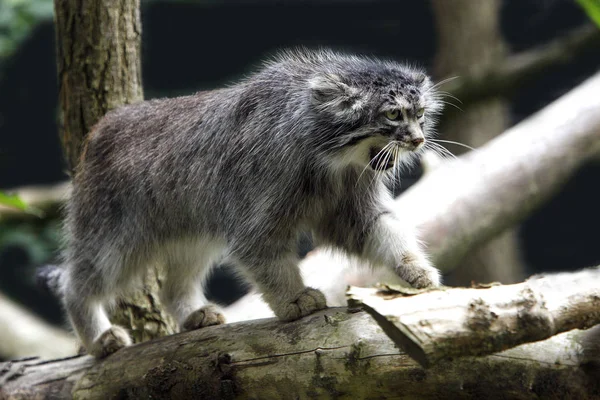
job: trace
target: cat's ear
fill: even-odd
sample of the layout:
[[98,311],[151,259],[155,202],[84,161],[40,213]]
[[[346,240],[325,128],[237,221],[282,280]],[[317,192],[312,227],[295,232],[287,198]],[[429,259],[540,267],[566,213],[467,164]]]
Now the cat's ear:
[[421,85],[425,83],[428,77],[424,72],[419,71],[414,73],[414,78],[415,82],[419,85]]
[[351,87],[342,82],[338,75],[327,73],[323,73],[314,77],[309,81],[309,85],[313,99],[319,103],[323,103],[335,101],[341,99],[346,98],[352,94],[352,90]]
[[315,104],[325,108],[330,108],[336,112],[352,111],[357,109],[363,103],[361,94],[359,89],[354,88],[343,82],[339,76],[331,73],[324,73],[315,76],[309,80],[309,85],[312,99]]

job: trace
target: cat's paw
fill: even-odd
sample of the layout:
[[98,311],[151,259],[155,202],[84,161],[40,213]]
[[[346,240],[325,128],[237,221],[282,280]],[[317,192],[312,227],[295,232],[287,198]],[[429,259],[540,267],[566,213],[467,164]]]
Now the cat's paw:
[[123,328],[114,324],[113,326],[102,333],[94,340],[89,350],[89,354],[97,358],[103,358],[123,348],[131,345],[132,341],[127,331]]
[[432,287],[439,287],[441,284],[441,275],[439,271],[431,265],[427,259],[412,255],[407,255],[403,257],[401,265],[396,268],[401,278],[407,281],[412,286],[417,289]]
[[311,288],[306,288],[296,296],[291,302],[287,303],[279,304],[275,307],[274,311],[278,318],[283,321],[291,321],[296,320],[317,311],[327,307],[325,296],[318,290]]
[[217,306],[213,305],[207,305],[191,313],[186,319],[182,325],[182,329],[186,331],[194,330],[209,326],[224,324],[226,319]]

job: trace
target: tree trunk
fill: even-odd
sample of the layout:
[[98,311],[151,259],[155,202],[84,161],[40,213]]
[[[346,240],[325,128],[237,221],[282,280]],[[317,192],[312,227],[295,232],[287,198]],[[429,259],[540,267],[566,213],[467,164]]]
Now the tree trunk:
[[141,81],[141,23],[139,9],[139,0],[55,0],[55,22],[57,38],[57,55],[60,103],[62,110],[61,137],[66,158],[73,174],[78,163],[84,139],[93,126],[106,112],[122,104],[134,103],[143,100],[143,91]]
[[[457,76],[475,74],[491,69],[505,58],[506,48],[499,27],[501,0],[480,1],[464,0],[432,0],[439,40],[435,71],[438,76]],[[465,285],[474,280],[480,282],[500,281],[504,283],[511,283],[519,281],[524,277],[524,269],[520,256],[517,231],[511,230],[483,245],[463,259],[460,265],[447,279],[449,284]],[[473,147],[479,147],[504,131],[508,125],[508,102],[504,99],[491,97],[476,103],[467,105],[460,111],[447,107],[443,125],[440,130],[447,139],[467,144]]]
[[[141,23],[139,7],[139,0],[55,0],[55,21],[56,25],[58,74],[62,115],[61,137],[64,151],[71,173],[75,174],[86,136],[96,122],[108,111],[120,105],[142,101],[143,97],[141,78]],[[112,317],[112,321],[129,329],[135,342],[139,342],[173,333],[178,327],[164,310],[157,295],[160,284],[160,272],[154,267],[146,278],[144,290],[129,298],[121,299],[120,305]]]

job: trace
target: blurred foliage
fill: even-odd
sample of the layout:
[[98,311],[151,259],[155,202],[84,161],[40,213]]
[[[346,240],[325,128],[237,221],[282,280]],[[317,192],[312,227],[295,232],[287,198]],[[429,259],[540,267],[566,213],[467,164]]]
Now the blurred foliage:
[[0,205],[4,205],[9,207],[16,208],[21,210],[25,210],[27,209],[27,205],[19,196],[5,193],[5,192],[0,191]]
[[12,208],[23,211],[27,213],[35,215],[39,217],[43,217],[43,212],[35,207],[32,207],[25,203],[19,196],[15,194],[11,194],[1,191],[0,192],[0,205],[6,206]]
[[4,59],[11,56],[13,52],[17,49],[19,45],[39,22],[52,18],[53,12],[53,0],[0,0],[0,65]]
[[590,18],[595,22],[598,27],[600,27],[600,0],[576,0],[584,9]]
[[[13,221],[0,221],[0,254],[7,247],[17,246],[22,249],[27,253],[28,257],[35,265],[46,261],[52,256],[60,241],[60,227],[57,221],[38,218],[32,220],[25,220],[17,222]],[[17,195],[0,191],[0,205],[9,207],[23,211],[36,216],[41,217],[42,215],[41,211],[29,206]]]
[[26,254],[30,265],[36,266],[44,263],[56,256],[56,251],[60,246],[62,239],[62,233],[60,220],[55,219],[51,220],[41,219],[34,223],[32,221],[8,222],[4,222],[0,223],[0,255],[6,248],[17,247],[23,250]]
[[[53,0],[0,0],[0,74],[2,66],[13,54],[39,23],[52,18],[53,14]],[[45,262],[54,255],[55,249],[59,246],[60,238],[59,223],[42,219],[18,223],[7,221],[0,221],[0,254],[9,247],[18,247],[24,250],[32,263],[36,264]],[[40,211],[28,206],[24,201],[17,196],[0,191],[0,204],[21,210],[41,217]]]

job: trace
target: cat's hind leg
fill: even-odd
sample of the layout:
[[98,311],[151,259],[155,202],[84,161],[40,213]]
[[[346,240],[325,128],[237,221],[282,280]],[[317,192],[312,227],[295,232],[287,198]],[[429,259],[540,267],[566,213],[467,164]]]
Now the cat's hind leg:
[[111,299],[111,295],[104,290],[105,283],[102,278],[90,279],[87,271],[93,267],[85,261],[71,266],[66,271],[67,275],[63,290],[63,301],[70,320],[77,334],[88,353],[98,358],[103,358],[132,343],[130,336],[125,329],[119,326],[112,325],[106,313],[105,306]]
[[203,281],[221,252],[221,248],[214,243],[208,241],[198,244],[191,244],[181,243],[169,246],[166,250],[167,257],[165,258],[166,268],[165,281],[162,288],[161,297],[167,309],[176,319],[182,331],[186,331],[198,329],[208,326],[217,325],[225,323],[225,318],[218,306],[210,303],[206,298],[203,292]]

